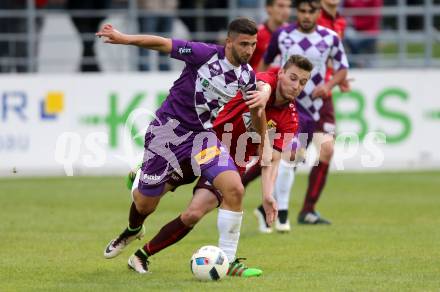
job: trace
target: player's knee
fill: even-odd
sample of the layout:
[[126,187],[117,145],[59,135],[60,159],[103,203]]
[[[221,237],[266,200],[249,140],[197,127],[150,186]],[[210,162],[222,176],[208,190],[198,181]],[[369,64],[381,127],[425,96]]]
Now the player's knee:
[[181,214],[181,219],[184,224],[189,227],[192,227],[198,223],[204,215],[206,213],[202,210],[192,209],[188,209]]
[[144,215],[148,215],[154,212],[156,208],[156,206],[150,206],[143,204],[145,205],[140,204],[136,204],[136,208],[138,212]]
[[321,145],[320,160],[327,162],[329,162],[331,159],[334,153],[334,148],[333,143],[325,143]]
[[147,201],[138,199],[135,198],[134,202],[137,210],[140,214],[147,215],[148,215],[154,212],[157,206],[157,203],[156,205],[150,204]]
[[242,199],[243,199],[245,190],[243,185],[240,181],[239,183],[229,185],[223,193],[224,200],[228,202],[229,203],[241,203]]

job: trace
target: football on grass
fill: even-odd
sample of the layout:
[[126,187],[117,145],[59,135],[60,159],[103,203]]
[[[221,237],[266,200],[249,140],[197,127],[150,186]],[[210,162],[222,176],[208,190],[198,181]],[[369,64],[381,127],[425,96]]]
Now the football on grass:
[[203,246],[194,253],[191,258],[190,264],[191,270],[193,274],[197,279],[205,281],[209,281],[211,280],[216,281],[221,279],[226,276],[229,267],[229,263],[226,255],[223,250],[215,246]]

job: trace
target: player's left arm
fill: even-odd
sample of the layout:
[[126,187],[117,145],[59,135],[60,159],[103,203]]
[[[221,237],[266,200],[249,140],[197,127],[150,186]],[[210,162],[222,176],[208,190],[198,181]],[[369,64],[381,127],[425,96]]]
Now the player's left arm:
[[260,145],[264,145],[267,139],[267,123],[265,110],[266,104],[271,94],[272,89],[270,85],[259,80],[256,84],[256,90],[246,92],[246,103],[249,108],[251,119],[252,125],[253,127],[259,135],[261,139]]
[[261,162],[261,178],[262,200],[262,204],[266,214],[266,221],[268,225],[272,225],[276,218],[277,218],[278,208],[276,201],[273,196],[274,187],[276,178],[278,172],[278,168],[281,157],[281,155],[279,151],[272,149],[272,147],[264,147],[262,156],[265,156],[264,152],[268,149],[271,153],[271,160],[269,164]]
[[261,143],[259,143],[264,145],[267,128],[266,114],[264,108],[263,108],[262,112],[259,107],[255,108],[250,108],[250,112],[252,125],[253,127],[260,136],[261,138]]

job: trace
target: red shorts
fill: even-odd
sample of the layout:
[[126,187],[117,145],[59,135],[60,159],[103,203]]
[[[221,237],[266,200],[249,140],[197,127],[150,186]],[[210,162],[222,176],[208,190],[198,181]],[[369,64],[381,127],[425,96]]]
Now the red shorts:
[[323,100],[323,105],[320,110],[320,119],[317,126],[315,130],[315,132],[320,132],[335,135],[336,129],[335,117],[335,113],[332,96]]

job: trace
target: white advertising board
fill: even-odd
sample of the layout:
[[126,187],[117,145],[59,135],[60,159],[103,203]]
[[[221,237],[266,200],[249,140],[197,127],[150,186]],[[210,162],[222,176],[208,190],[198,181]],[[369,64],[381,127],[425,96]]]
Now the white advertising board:
[[[0,176],[13,175],[15,171],[27,175],[54,175],[123,174],[141,158],[143,147],[143,133],[156,108],[166,96],[179,72],[165,73],[97,75],[93,74],[59,75],[0,75]],[[389,169],[402,170],[440,168],[440,130],[440,99],[435,89],[440,79],[440,71],[416,71],[412,70],[388,71],[353,71],[349,75],[356,80],[352,83],[353,92],[342,94],[335,92],[334,99],[338,122],[338,132],[336,148],[332,167],[339,170],[378,170]],[[314,155],[313,148],[308,158],[312,163]],[[127,127],[126,119],[133,120],[132,126]]]

